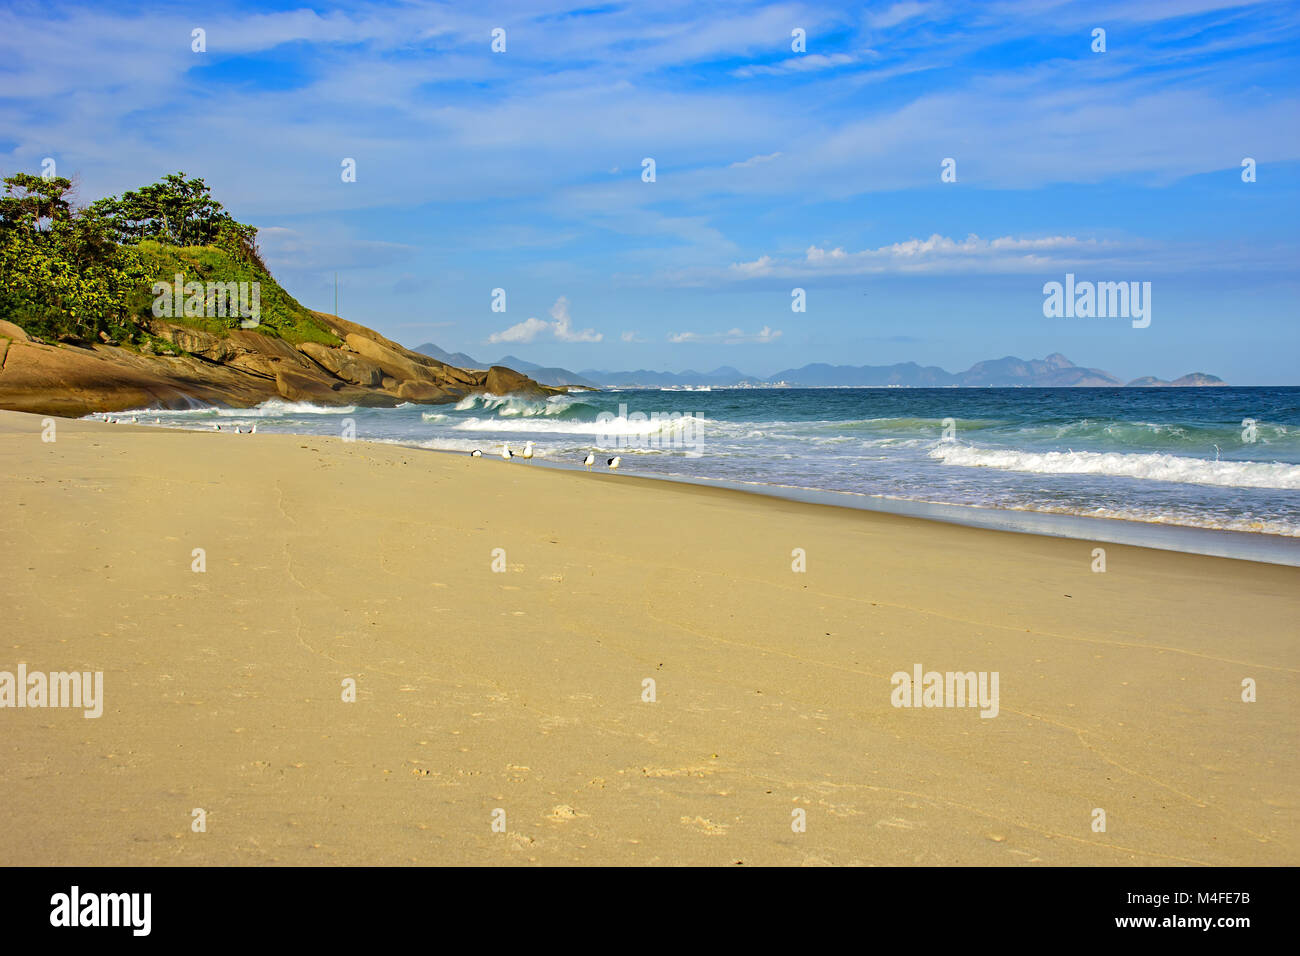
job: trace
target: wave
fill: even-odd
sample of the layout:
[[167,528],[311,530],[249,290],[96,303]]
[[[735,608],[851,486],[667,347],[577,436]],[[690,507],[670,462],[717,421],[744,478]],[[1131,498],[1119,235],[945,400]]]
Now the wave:
[[562,435],[586,435],[602,437],[631,436],[654,437],[698,436],[709,420],[702,418],[659,419],[639,421],[619,417],[603,421],[589,420],[568,420],[535,416],[524,418],[469,418],[459,421],[452,427],[457,431],[472,431]]
[[495,412],[500,417],[557,417],[578,413],[592,407],[568,394],[549,397],[545,399],[532,399],[517,395],[497,395],[490,393],[476,393],[465,397],[454,406],[454,411],[470,411],[477,410]]
[[[1075,443],[1091,442],[1104,446],[1123,446],[1153,448],[1178,448],[1200,451],[1216,448],[1237,450],[1245,446],[1244,427],[1233,424],[1205,424],[1083,419],[1056,424],[1037,423],[1024,425],[1014,430],[1017,441],[1056,441],[1069,440]],[[1280,424],[1256,422],[1253,443],[1260,445],[1280,445],[1283,452],[1300,448],[1295,440],[1300,436],[1296,429]]]
[[295,402],[278,399],[271,399],[249,408],[234,408],[210,405],[181,409],[147,408],[115,413],[121,415],[149,415],[162,418],[175,417],[190,417],[265,418],[312,414],[319,415],[347,415],[357,412],[357,406],[321,406],[306,402]]
[[928,434],[941,432],[949,424],[959,432],[985,430],[1007,425],[1008,421],[993,419],[979,419],[899,417],[895,418],[884,418],[837,420],[826,420],[810,423],[814,428],[854,432],[858,431],[913,434]]
[[948,465],[989,468],[1045,474],[1089,474],[1169,482],[1247,488],[1266,488],[1300,490],[1300,465],[1277,463],[1222,461],[1183,457],[1157,453],[1035,452],[981,448],[956,444],[942,444],[929,451],[929,457]]

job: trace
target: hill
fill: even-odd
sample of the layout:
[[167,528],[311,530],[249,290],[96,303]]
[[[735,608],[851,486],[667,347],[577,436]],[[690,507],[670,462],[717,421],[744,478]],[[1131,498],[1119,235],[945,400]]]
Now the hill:
[[19,174],[5,179],[6,194],[0,206],[0,404],[7,409],[69,415],[147,407],[185,408],[204,403],[246,407],[275,398],[329,405],[394,406],[403,402],[432,404],[457,401],[472,392],[515,393],[538,396],[558,393],[509,368],[465,369],[411,351],[364,326],[301,306],[269,273],[255,246],[256,231],[229,218],[201,182],[176,174],[150,187],[73,211],[65,196],[72,183]]
[[1167,381],[1149,376],[1143,377],[1127,383],[1127,387],[1211,387],[1228,385],[1221,378],[1201,372],[1194,372],[1171,381]]

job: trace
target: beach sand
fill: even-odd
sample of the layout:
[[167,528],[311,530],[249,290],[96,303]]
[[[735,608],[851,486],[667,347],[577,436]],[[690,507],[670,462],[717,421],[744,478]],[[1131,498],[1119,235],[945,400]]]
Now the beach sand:
[[[3,476],[0,671],[103,671],[105,704],[98,720],[71,709],[0,709],[0,864],[492,864],[1271,865],[1300,863],[1297,643],[1300,569],[1105,544],[1107,572],[1092,572],[1094,543],[999,532],[602,473],[586,474],[332,438],[192,432],[58,419],[56,442],[42,442],[40,417],[0,411]],[[1000,709],[893,707],[891,674],[923,670],[997,672]],[[1242,702],[1244,678],[1257,682],[1257,702]],[[807,572],[792,571],[792,550],[805,549]],[[192,571],[194,549],[205,550],[206,571]],[[356,702],[343,701],[346,678],[356,680]],[[205,810],[206,831],[193,831],[194,809]]]

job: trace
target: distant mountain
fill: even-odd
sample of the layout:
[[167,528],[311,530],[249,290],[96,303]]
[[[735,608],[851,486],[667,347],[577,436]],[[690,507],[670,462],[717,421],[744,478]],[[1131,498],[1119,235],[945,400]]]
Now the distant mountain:
[[430,342],[416,347],[410,350],[437,359],[447,364],[463,368],[487,368],[492,366],[483,364],[463,353],[449,353]]
[[[887,366],[835,366],[815,364],[776,373],[769,382],[783,381],[790,386],[888,386],[931,387],[944,386],[975,387],[1118,387],[1124,384],[1120,379],[1103,370],[1078,366],[1059,352],[1043,358],[1026,360],[1013,356],[979,362],[966,371],[953,374],[935,366],[923,367],[911,362]],[[1170,383],[1152,378],[1136,380],[1129,385],[1167,385],[1190,386],[1226,384],[1216,377],[1197,372]]]
[[1167,381],[1148,376],[1137,379],[1128,383],[1128,387],[1202,387],[1227,386],[1226,382],[1216,376],[1198,372],[1194,372],[1172,381]]
[[580,386],[590,388],[597,388],[599,384],[566,369],[555,367],[545,367],[529,363],[525,365],[514,365],[507,360],[503,360],[497,364],[517,370],[527,367],[529,371],[525,374],[539,382],[553,386]]
[[[766,385],[780,383],[798,387],[1123,387],[1123,381],[1104,370],[1079,366],[1058,352],[1041,359],[1023,359],[1012,356],[978,362],[963,372],[951,373],[937,366],[922,366],[914,362],[877,366],[852,366],[815,363],[778,372],[768,378],[748,375],[728,365],[706,373],[689,369],[678,373],[652,370],[616,371],[585,369],[578,373],[561,368],[543,367],[511,355],[492,363],[482,363],[463,353],[448,353],[430,342],[413,349],[452,365],[467,368],[503,366],[526,374],[540,383],[553,386],[579,385],[591,387],[654,388],[694,386],[728,387],[745,384]],[[1148,376],[1131,381],[1127,387],[1177,387],[1220,386],[1228,384],[1215,376],[1196,371],[1171,382]]]
[[784,382],[790,385],[807,387],[830,386],[851,386],[864,387],[898,385],[935,387],[959,384],[957,377],[938,367],[923,367],[913,362],[885,366],[837,366],[821,363],[810,364],[798,369],[783,370],[770,377],[769,382]]
[[597,383],[566,369],[555,367],[546,367],[509,355],[493,362],[481,362],[464,353],[449,353],[430,341],[411,350],[432,357],[445,363],[463,368],[486,369],[495,366],[500,366],[527,373],[530,377],[542,384],[562,387],[572,385],[576,386],[597,387]]
[[1046,387],[1081,386],[1087,387],[1122,386],[1122,380],[1101,370],[1079,367],[1058,352],[1042,360],[1023,360],[1012,356],[977,363],[965,372],[957,375],[959,385],[971,387],[990,386],[1023,386]]
[[512,355],[507,355],[502,358],[493,364],[501,365],[518,370],[529,369],[537,369],[543,367],[535,363],[532,363]]
[[617,387],[666,387],[670,386],[703,385],[722,387],[736,385],[746,382],[753,383],[763,383],[765,379],[755,376],[748,376],[736,369],[729,367],[721,367],[706,374],[689,369],[679,373],[644,370],[613,372],[601,370],[582,370],[581,375],[604,386]]

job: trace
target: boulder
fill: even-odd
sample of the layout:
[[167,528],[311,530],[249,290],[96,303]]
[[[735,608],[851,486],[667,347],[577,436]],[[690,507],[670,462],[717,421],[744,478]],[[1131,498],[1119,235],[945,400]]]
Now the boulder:
[[350,351],[309,342],[299,345],[299,349],[324,368],[338,377],[352,384],[365,387],[376,387],[381,385],[384,376],[383,371],[378,365]]
[[383,373],[398,381],[420,381],[437,385],[438,376],[434,369],[419,363],[380,343],[364,336],[354,333],[350,333],[344,338],[348,348],[377,365]]
[[22,328],[13,323],[4,320],[0,320],[0,338],[8,339],[16,342],[25,343],[31,339]]
[[493,366],[487,371],[483,384],[484,391],[496,395],[513,394],[528,398],[543,398],[550,394],[556,394],[558,390],[544,388],[533,380],[511,369],[501,366]]
[[432,404],[445,402],[455,397],[443,387],[421,382],[408,381],[402,383],[396,390],[397,396],[403,400],[418,403],[428,403]]

